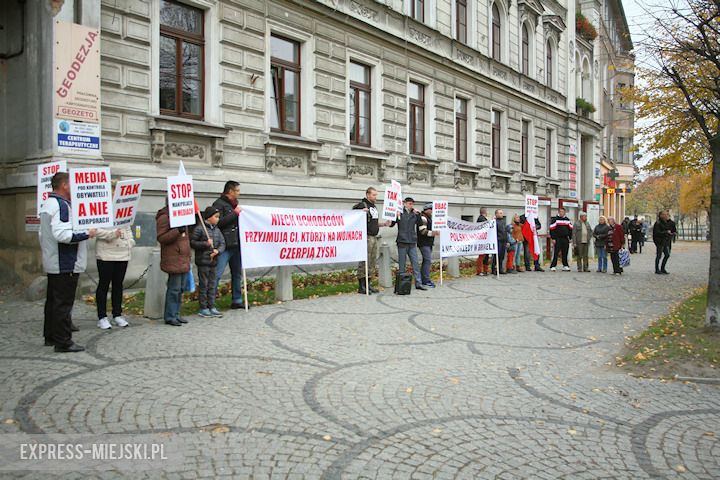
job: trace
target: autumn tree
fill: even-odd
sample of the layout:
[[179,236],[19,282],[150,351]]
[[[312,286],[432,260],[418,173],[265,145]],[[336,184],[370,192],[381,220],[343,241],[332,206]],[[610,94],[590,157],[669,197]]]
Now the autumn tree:
[[652,121],[652,127],[644,132],[649,137],[645,147],[653,152],[655,159],[649,168],[676,171],[698,170],[708,165],[712,172],[711,187],[711,248],[708,287],[708,302],[705,326],[720,329],[720,228],[712,228],[720,223],[720,84],[720,0],[670,0],[662,7],[651,13],[655,20],[655,25],[647,31],[647,38],[641,46],[652,63],[641,74],[645,82],[646,101],[639,104],[639,117]]
[[682,179],[673,175],[657,175],[646,178],[643,182],[639,183],[633,191],[626,195],[626,212],[633,215],[654,214],[662,210],[669,210],[672,212],[679,212],[679,195],[682,190]]

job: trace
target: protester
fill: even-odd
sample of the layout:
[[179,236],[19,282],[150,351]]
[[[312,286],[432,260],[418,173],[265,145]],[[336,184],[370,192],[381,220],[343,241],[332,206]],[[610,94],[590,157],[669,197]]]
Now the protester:
[[43,268],[47,275],[47,289],[44,310],[44,337],[46,346],[54,346],[55,352],[80,352],[86,349],[72,341],[73,327],[71,317],[79,275],[86,270],[86,256],[87,246],[86,241],[96,235],[96,229],[73,233],[71,215],[69,175],[65,172],[58,172],[51,179],[52,191],[40,209],[40,223],[39,242],[41,247]]
[[398,225],[397,244],[398,254],[399,272],[404,273],[405,271],[407,257],[409,256],[415,280],[415,288],[419,290],[427,290],[427,287],[423,285],[418,265],[417,246],[417,230],[421,223],[420,214],[414,210],[414,199],[410,197],[404,198],[404,207],[402,212],[397,220],[392,222],[391,226]]
[[218,209],[209,205],[202,214],[204,225],[199,225],[193,230],[190,241],[191,246],[195,252],[195,262],[197,266],[199,287],[198,292],[199,310],[198,315],[202,317],[222,317],[222,313],[215,308],[215,301],[217,290],[217,281],[216,268],[218,256],[226,250],[224,236],[217,226],[220,218]]
[[532,258],[535,272],[544,272],[539,263],[539,256],[535,254],[535,242],[539,241],[536,234],[542,227],[540,222],[536,217],[534,220],[535,227],[534,231],[529,223],[528,223],[524,214],[520,215],[520,221],[523,237],[523,247],[524,251],[523,256],[524,258],[525,272],[531,272],[530,261]]
[[[127,327],[129,324],[122,314],[123,284],[129,261],[131,257],[131,251],[135,244],[130,225],[120,228],[108,229],[104,228],[98,229],[96,235],[96,261],[99,278],[96,293],[96,303],[98,318],[97,326],[102,329],[112,329],[111,324],[107,316],[107,296],[110,285],[112,284],[112,291],[111,300],[113,321],[117,327]],[[113,196],[117,182],[113,180],[112,185]]]
[[573,228],[573,244],[576,255],[577,268],[578,272],[589,272],[589,246],[593,234],[593,230],[587,220],[587,212],[581,212],[578,221]]
[[633,216],[635,217],[630,221],[628,226],[628,230],[631,240],[629,251],[629,253],[633,254],[637,253],[638,247],[639,242],[640,244],[642,233],[642,227],[639,221],[637,216]]
[[641,237],[639,245],[639,251],[641,254],[644,247],[645,242],[647,241],[648,225],[648,220],[643,218],[642,220],[641,218]]
[[439,235],[439,232],[432,230],[432,212],[433,206],[432,202],[427,202],[424,206],[420,218],[421,223],[418,227],[418,246],[421,252],[422,256],[421,272],[422,284],[427,287],[434,288],[436,285],[432,282],[431,277],[432,251],[434,243],[434,237]]
[[492,268],[492,275],[501,274],[506,274],[506,272],[503,268],[503,264],[508,245],[507,238],[507,227],[504,221],[504,213],[502,209],[496,209],[495,212],[496,230],[497,242],[497,253],[493,259]]
[[[379,222],[379,211],[375,204],[378,194],[376,189],[372,187],[368,187],[364,198],[352,208],[365,211],[367,216],[367,241],[368,275],[371,280],[373,277],[377,266],[379,226],[390,226],[390,221]],[[365,285],[366,280],[365,269],[365,262],[359,262],[358,266],[357,275],[359,286],[358,293],[363,294],[367,293],[366,288],[369,288],[370,293],[378,293],[378,290],[369,285]]]
[[607,253],[606,246],[608,237],[612,229],[608,224],[605,216],[600,216],[598,226],[597,224],[593,231],[593,237],[595,240],[596,255],[598,259],[598,263],[597,272],[602,273],[607,273]]
[[608,221],[611,228],[606,241],[606,246],[607,250],[610,254],[613,267],[613,275],[620,275],[623,273],[623,269],[620,265],[619,253],[620,249],[624,247],[625,243],[625,233],[622,225],[617,223],[614,217],[610,217]]
[[[482,254],[477,257],[476,263],[476,275],[482,276],[486,276],[488,271],[489,261],[490,256],[486,254]],[[487,208],[483,207],[480,210],[480,214],[475,222],[479,223],[487,222]]]
[[569,244],[572,239],[572,233],[573,227],[571,222],[565,214],[565,209],[561,207],[558,210],[558,215],[551,218],[550,233],[554,247],[550,271],[556,271],[556,267],[558,262],[558,256],[561,255],[563,266],[563,271],[570,271],[568,260],[568,256]]
[[665,268],[671,253],[671,245],[672,239],[675,234],[674,225],[669,217],[669,212],[665,210],[660,212],[653,228],[653,241],[656,247],[655,270],[655,274],[669,274]]
[[240,193],[240,186],[238,182],[230,180],[225,183],[222,195],[211,205],[219,211],[220,219],[217,225],[225,239],[226,249],[217,257],[216,276],[216,283],[218,285],[226,267],[230,265],[231,277],[231,286],[232,294],[231,309],[244,309],[242,290],[242,264],[240,247],[238,218],[243,209],[238,204],[237,199]]
[[186,226],[174,228],[170,227],[169,209],[167,204],[156,213],[156,224],[157,240],[161,245],[161,256],[160,269],[168,274],[164,313],[164,320],[167,325],[180,326],[188,321],[180,317],[179,313],[186,277],[190,269],[191,252],[188,227]]
[[521,266],[521,254],[523,247],[524,238],[522,232],[522,227],[519,214],[514,214],[511,224],[508,224],[508,242],[511,248],[508,252],[507,272],[512,273],[518,273],[522,267]]

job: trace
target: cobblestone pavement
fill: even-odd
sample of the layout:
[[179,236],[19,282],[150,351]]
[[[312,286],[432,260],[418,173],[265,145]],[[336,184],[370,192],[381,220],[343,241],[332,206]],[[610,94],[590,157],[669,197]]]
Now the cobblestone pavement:
[[463,278],[433,290],[399,298],[389,293],[374,296],[346,295],[253,308],[250,312],[228,312],[223,319],[189,318],[190,324],[177,328],[134,317],[129,328],[98,331],[91,307],[78,306],[73,316],[81,328],[75,339],[89,348],[82,354],[57,354],[42,345],[42,304],[5,299],[0,307],[1,349],[0,431],[4,433],[158,434],[179,444],[182,461],[140,472],[1,472],[0,476],[31,478],[234,478],[504,478],[720,478],[720,386],[632,378],[608,364],[622,348],[624,336],[635,332],[707,279],[708,245],[676,244],[666,277],[652,274],[653,247],[634,257],[622,278],[590,272],[525,273],[494,278]]

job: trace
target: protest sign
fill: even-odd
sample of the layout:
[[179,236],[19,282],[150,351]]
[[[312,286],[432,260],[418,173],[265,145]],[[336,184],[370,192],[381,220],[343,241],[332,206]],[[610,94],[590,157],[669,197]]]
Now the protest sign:
[[439,201],[435,200],[437,201],[433,201],[432,220],[431,219],[432,226],[432,230],[439,230],[447,228],[448,202],[444,201]]
[[386,187],[384,200],[382,218],[385,220],[395,221],[402,211],[401,184],[395,180],[391,180],[391,186]]
[[365,212],[358,210],[343,211],[337,210],[294,209],[269,207],[243,206],[239,222],[241,248],[244,268],[250,268],[307,264],[320,264],[365,261],[367,257],[367,221]]
[[137,179],[135,180],[129,180],[121,181],[116,184],[113,201],[114,211],[114,227],[124,227],[132,225],[134,222],[142,191],[142,180]]
[[69,174],[72,211],[72,222],[73,230],[84,230],[92,228],[113,228],[113,215],[110,176],[110,168],[106,167],[96,168],[71,168]]
[[170,227],[173,228],[196,224],[195,211],[194,192],[192,176],[188,175],[178,175],[167,178],[168,205],[169,211]]
[[531,195],[526,195],[525,200],[525,218],[531,218],[535,219],[539,218],[539,200],[537,196]]
[[497,239],[495,219],[480,223],[474,223],[461,220],[451,217],[447,217],[447,228],[440,230],[440,253],[441,257],[465,256],[471,256],[497,253]]
[[67,172],[67,164],[65,160],[53,162],[38,165],[37,172],[37,216],[39,216],[42,205],[52,191],[51,180],[54,175],[59,172]]

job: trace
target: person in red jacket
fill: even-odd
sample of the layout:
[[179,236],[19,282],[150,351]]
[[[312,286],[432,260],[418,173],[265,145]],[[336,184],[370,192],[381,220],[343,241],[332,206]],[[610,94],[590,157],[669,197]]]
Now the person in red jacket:
[[620,249],[624,247],[625,239],[625,233],[622,225],[617,223],[614,217],[610,217],[608,220],[611,230],[607,237],[606,244],[606,249],[610,254],[613,267],[613,275],[620,275],[624,272],[620,264],[619,253]]

